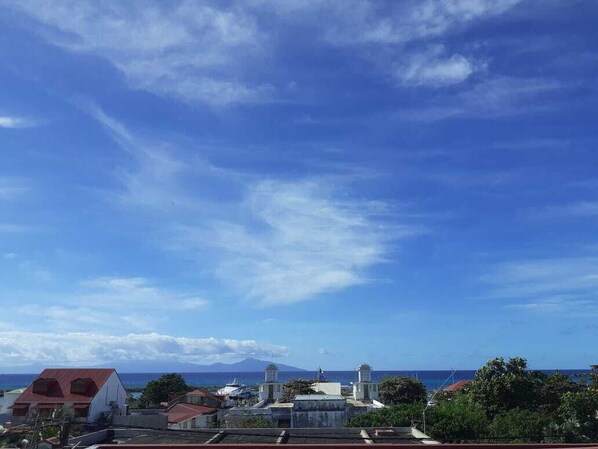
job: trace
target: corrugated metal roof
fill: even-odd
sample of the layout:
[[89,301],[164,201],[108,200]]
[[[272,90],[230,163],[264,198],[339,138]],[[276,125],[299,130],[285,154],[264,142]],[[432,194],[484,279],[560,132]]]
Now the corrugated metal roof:
[[[34,381],[40,379],[52,379],[56,381],[50,385],[47,394],[33,393],[33,383],[27,387],[23,393],[16,399],[15,404],[34,403],[42,404],[46,403],[50,404],[60,402],[67,402],[90,403],[97,392],[103,386],[115,369],[96,369],[66,368],[56,369],[45,369]],[[87,378],[93,381],[91,388],[86,395],[71,393],[71,382],[79,378]]]

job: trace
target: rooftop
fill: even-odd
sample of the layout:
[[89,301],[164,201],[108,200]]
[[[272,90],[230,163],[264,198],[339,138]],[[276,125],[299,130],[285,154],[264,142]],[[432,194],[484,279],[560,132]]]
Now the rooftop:
[[[57,404],[65,402],[84,403],[89,403],[98,391],[115,371],[114,369],[88,369],[62,368],[60,369],[46,369],[34,380],[16,400],[15,405],[27,403],[52,404]],[[81,393],[74,392],[71,387],[71,383],[78,380],[89,383],[91,387]],[[38,393],[34,392],[34,382],[47,382],[47,391],[44,393]]]
[[295,401],[306,401],[333,400],[345,400],[344,396],[338,395],[315,394],[309,394],[305,395],[298,395],[295,397]]
[[[281,444],[293,446],[298,445],[332,445],[395,444],[403,444],[418,445],[435,441],[414,434],[410,428],[406,427],[386,428],[378,435],[380,429],[374,428],[342,428],[328,429],[324,428],[290,429],[209,429],[190,431],[157,430],[139,429],[136,434],[130,428],[122,433],[127,437],[118,437],[119,429],[115,430],[114,443],[119,443],[118,449],[146,447],[153,444],[157,448],[164,448],[175,445],[189,445],[216,444],[224,446],[242,444],[260,445]],[[109,449],[118,447],[103,444],[98,449]]]

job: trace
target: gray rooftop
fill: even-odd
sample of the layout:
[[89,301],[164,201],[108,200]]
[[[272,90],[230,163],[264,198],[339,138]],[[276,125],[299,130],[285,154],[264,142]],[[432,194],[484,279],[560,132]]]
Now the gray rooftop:
[[295,401],[305,401],[310,400],[308,401],[330,400],[345,400],[344,396],[338,395],[313,394],[309,394],[305,395],[298,395],[295,397]]

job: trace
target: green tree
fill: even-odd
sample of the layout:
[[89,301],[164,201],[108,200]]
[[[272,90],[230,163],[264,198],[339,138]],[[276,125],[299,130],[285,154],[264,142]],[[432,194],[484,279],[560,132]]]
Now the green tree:
[[155,380],[149,381],[143,390],[139,402],[139,408],[149,408],[158,407],[160,403],[168,401],[189,392],[192,389],[186,383],[183,377],[179,374],[175,373],[166,374]]
[[554,434],[558,435],[557,442],[593,442],[598,440],[598,390],[591,388],[587,388],[586,390],[574,393],[570,392],[563,395],[561,404],[558,410],[559,423],[554,428]]
[[571,380],[569,376],[556,372],[549,375],[541,372],[531,372],[538,382],[539,380],[538,401],[538,410],[553,415],[556,413],[560,406],[563,398],[566,393],[573,393],[582,391],[585,387],[584,384]]
[[316,392],[313,387],[313,380],[296,379],[288,381],[283,387],[282,402],[289,402],[293,400],[296,395],[315,394]]
[[347,427],[398,427],[411,426],[413,422],[421,419],[422,414],[424,407],[424,403],[416,403],[412,404],[400,404],[380,409],[367,413],[354,416],[347,423]]
[[545,434],[549,431],[550,426],[553,421],[550,416],[542,412],[517,409],[513,409],[496,416],[488,428],[488,438],[496,442],[509,443],[539,443],[544,441]]
[[426,408],[425,413],[425,432],[434,438],[444,442],[456,443],[463,442],[473,442],[486,437],[489,421],[483,408],[470,401],[468,395],[460,395],[446,401],[441,402],[434,406]]
[[541,380],[534,374],[527,370],[527,360],[518,357],[512,358],[507,362],[501,357],[489,361],[480,369],[476,373],[469,389],[469,393],[474,403],[482,407],[491,418],[502,412],[517,408],[524,409],[535,409],[539,403]]
[[387,405],[404,404],[408,404],[425,402],[427,395],[426,389],[424,385],[421,381],[409,377],[399,376],[386,376],[379,384],[378,389],[380,401]]

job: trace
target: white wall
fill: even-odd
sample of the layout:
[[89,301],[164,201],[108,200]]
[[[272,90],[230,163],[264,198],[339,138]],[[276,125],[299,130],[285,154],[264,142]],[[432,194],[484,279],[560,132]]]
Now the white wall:
[[124,387],[116,372],[114,371],[93,399],[89,409],[88,422],[96,421],[100,417],[102,413],[108,413],[112,411],[111,402],[114,402],[118,407],[121,413],[124,413],[126,399],[127,395]]
[[177,423],[169,424],[168,427],[170,429],[183,430],[198,429],[213,428],[217,426],[217,419],[218,415],[215,413],[213,414],[199,415],[191,419]]
[[315,382],[312,386],[316,391],[321,392],[328,395],[341,395],[341,383],[333,382]]
[[260,385],[258,396],[260,400],[267,400],[269,392],[269,385],[273,385],[273,399],[276,400],[282,398],[282,390],[283,384],[279,383],[264,383]]

